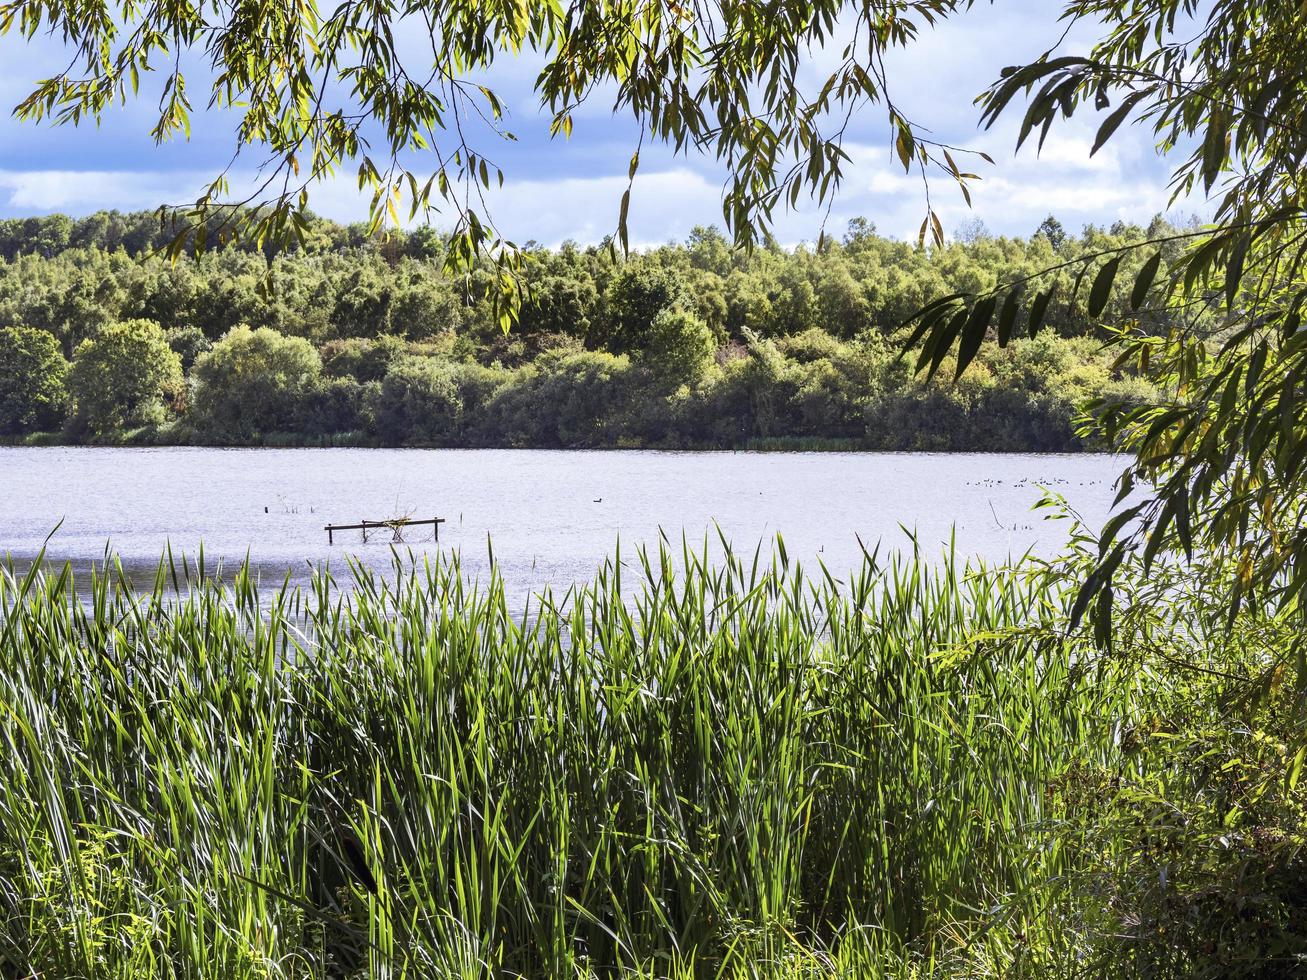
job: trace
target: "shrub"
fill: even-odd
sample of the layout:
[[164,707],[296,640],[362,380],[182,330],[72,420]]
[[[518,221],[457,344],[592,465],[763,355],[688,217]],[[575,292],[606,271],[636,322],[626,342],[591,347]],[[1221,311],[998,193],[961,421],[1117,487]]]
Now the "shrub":
[[84,341],[77,349],[69,376],[69,387],[76,405],[78,420],[97,434],[112,433],[132,424],[157,424],[166,418],[165,400],[174,400],[182,393],[183,377],[180,358],[169,346],[164,331],[152,320],[134,319],[108,324],[95,338]]
[[315,436],[345,433],[365,433],[375,427],[376,407],[380,392],[380,383],[375,381],[362,383],[350,377],[320,379],[315,385],[304,392],[298,403],[297,431]]
[[197,359],[212,348],[212,342],[197,326],[170,328],[166,335],[170,347],[179,357],[184,371],[190,371]]
[[838,339],[820,328],[810,328],[777,341],[777,347],[786,357],[801,363],[808,363],[820,359],[835,360],[847,353],[848,347]]
[[248,438],[259,432],[286,430],[294,425],[301,399],[315,387],[321,374],[321,360],[311,343],[303,338],[286,337],[268,328],[253,330],[243,325],[232,329],[195,363],[194,417],[200,427],[212,433],[239,439]]
[[462,430],[464,442],[470,437],[475,444],[482,441],[475,430],[486,409],[506,387],[516,382],[517,376],[515,372],[501,367],[488,367],[474,363],[454,365],[452,369],[455,383],[462,406]]
[[648,345],[640,359],[659,377],[677,384],[689,384],[699,380],[712,362],[716,347],[714,336],[702,319],[687,310],[665,309],[655,317],[650,329]]
[[619,444],[633,398],[633,373],[629,358],[602,352],[582,352],[559,356],[545,355],[533,367],[518,374],[516,382],[503,388],[484,413],[482,424],[495,440],[506,445],[589,448]]
[[378,434],[385,442],[393,444],[447,444],[454,441],[460,425],[463,405],[452,365],[440,359],[409,356],[396,362],[382,382],[378,400],[376,425]]
[[392,335],[382,335],[374,339],[357,337],[330,341],[321,347],[322,368],[326,374],[333,377],[352,377],[361,382],[378,381],[384,378],[392,363],[405,354],[406,344],[401,338]]
[[52,428],[60,423],[66,411],[68,365],[61,353],[57,339],[47,331],[26,327],[0,328],[0,433],[17,434]]

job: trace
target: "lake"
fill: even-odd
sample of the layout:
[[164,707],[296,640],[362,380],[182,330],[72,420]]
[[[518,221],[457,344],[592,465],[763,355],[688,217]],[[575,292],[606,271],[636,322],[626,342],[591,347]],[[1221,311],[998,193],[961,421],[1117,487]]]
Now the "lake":
[[249,554],[265,578],[304,580],[315,564],[343,570],[348,553],[377,568],[390,563],[389,533],[375,533],[365,545],[358,531],[339,533],[330,547],[323,525],[405,516],[446,518],[437,546],[426,529],[409,531],[406,548],[459,550],[469,573],[485,576],[488,542],[514,595],[586,580],[619,544],[630,558],[640,544],[656,545],[661,529],[678,547],[683,533],[699,545],[719,527],[736,549],[748,552],[782,534],[789,555],[808,564],[820,559],[837,577],[860,563],[860,541],[883,549],[911,547],[903,528],[914,529],[924,549],[935,555],[955,532],[959,551],[997,561],[1026,552],[1053,554],[1065,543],[1066,525],[1030,511],[1044,488],[1064,495],[1091,527],[1103,524],[1124,459],[1106,455],[772,453],[609,451],[0,447],[0,553],[29,562],[49,536],[48,556],[85,566],[111,546],[131,569],[153,568],[166,546],[192,556],[202,543],[207,559],[233,564]]

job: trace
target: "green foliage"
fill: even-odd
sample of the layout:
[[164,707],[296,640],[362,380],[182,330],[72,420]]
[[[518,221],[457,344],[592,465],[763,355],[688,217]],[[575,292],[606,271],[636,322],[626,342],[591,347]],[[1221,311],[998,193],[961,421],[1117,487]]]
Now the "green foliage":
[[[0,31],[28,38],[42,30],[61,37],[71,56],[66,69],[36,83],[14,110],[21,120],[78,125],[140,95],[142,74],[158,73],[159,102],[151,133],[157,140],[189,135],[196,77],[207,84],[209,106],[237,113],[236,154],[263,162],[252,208],[235,204],[226,172],[218,173],[191,208],[161,212],[160,230],[172,230],[171,252],[239,237],[257,247],[281,239],[316,245],[307,206],[319,179],[349,166],[371,198],[367,234],[440,209],[454,228],[440,248],[422,242],[415,254],[439,253],[447,268],[466,270],[481,255],[495,264],[494,305],[508,322],[522,254],[473,203],[505,178],[479,144],[509,138],[503,104],[489,84],[497,61],[533,52],[536,95],[552,115],[551,134],[571,135],[579,107],[596,98],[611,98],[612,111],[632,119],[639,131],[679,152],[691,147],[713,154],[729,174],[722,211],[738,245],[763,240],[777,206],[794,207],[803,196],[826,202],[840,185],[850,158],[841,143],[855,109],[878,104],[885,110],[894,154],[905,171],[937,172],[964,186],[973,178],[955,162],[964,151],[946,148],[915,128],[895,105],[883,67],[887,53],[910,44],[922,28],[972,4],[972,0],[906,0],[888,5],[815,0],[764,18],[750,4],[718,3],[646,11],[632,3],[492,7],[464,1],[438,9],[380,0],[362,14],[349,5],[327,12],[310,5],[289,12],[273,2],[231,10],[171,0],[147,6],[124,2],[102,5],[94,17],[70,0],[23,0],[8,10]],[[856,37],[829,71],[813,71],[811,53],[848,35]],[[629,186],[618,209],[615,245],[628,249]],[[39,229],[56,244],[75,232],[67,223]],[[921,231],[944,241],[938,217],[931,211]],[[628,179],[634,182],[641,162],[638,146],[628,163]],[[412,168],[414,151],[425,151],[431,169]]]
[[372,339],[361,337],[330,341],[320,349],[325,373],[334,377],[351,377],[361,382],[378,381],[384,378],[394,362],[405,353],[405,345],[401,338],[384,334]]
[[[1033,334],[1055,320],[1057,309],[1103,319],[1119,365],[1135,369],[1157,392],[1153,399],[1099,397],[1090,405],[1096,433],[1135,458],[1122,483],[1122,502],[1135,487],[1151,489],[1115,523],[1077,612],[1091,616],[1107,640],[1115,569],[1131,553],[1149,563],[1166,550],[1231,549],[1239,556],[1240,574],[1230,579],[1229,610],[1232,617],[1243,603],[1269,601],[1294,609],[1307,587],[1307,535],[1302,534],[1307,470],[1307,402],[1301,395],[1307,368],[1307,341],[1300,329],[1307,301],[1306,191],[1300,174],[1307,133],[1301,124],[1307,80],[1299,69],[1307,53],[1307,22],[1293,5],[1237,0],[1206,5],[1159,0],[1073,0],[1064,16],[1097,29],[1098,39],[1087,54],[1059,54],[1055,47],[1030,64],[1008,68],[981,98],[983,125],[992,126],[1024,100],[1018,144],[1037,134],[1040,145],[1060,118],[1101,114],[1091,156],[1109,142],[1127,122],[1151,126],[1163,153],[1177,158],[1171,181],[1177,195],[1201,190],[1214,201],[1213,224],[1181,233],[1151,227],[1144,241],[1097,243],[1081,254],[1070,254],[1052,218],[1042,227],[1058,261],[1019,279],[964,288],[922,309],[909,346],[920,345],[916,368],[931,377],[955,349],[957,374],[966,369],[991,335],[1001,346],[1015,331]],[[1157,330],[1158,318],[1171,320],[1170,329]]]
[[[952,246],[929,210],[915,250],[856,224],[843,242],[734,256],[712,232],[614,268],[593,252],[544,258],[538,318],[608,351],[538,353],[488,342],[526,265],[456,185],[499,178],[448,118],[501,120],[494,92],[472,85],[501,53],[531,49],[544,62],[536,87],[566,135],[576,106],[605,89],[654,138],[713,151],[730,173],[724,212],[737,243],[761,241],[775,206],[838,188],[845,159],[838,120],[866,99],[884,104],[900,165],[973,179],[893,107],[883,57],[964,0],[669,7],[448,5],[411,33],[394,3],[320,17],[239,6],[115,5],[102,12],[55,0],[17,4],[0,29],[60,32],[79,57],[18,106],[20,117],[78,122],[135,93],[142,67],[168,64],[157,136],[186,129],[185,48],[206,47],[217,101],[245,113],[239,136],[270,154],[271,208],[227,211],[221,178],[192,210],[205,240],[253,226],[255,243],[295,237],[298,254],[224,251],[203,262],[205,283],[153,267],[134,281],[124,258],[81,244],[115,237],[137,255],[156,232],[49,218],[4,223],[3,323],[46,329],[78,357],[71,378],[83,418],[110,429],[158,402],[158,389],[95,409],[94,364],[124,343],[108,321],[139,314],[215,336],[246,320],[314,339],[456,333],[462,363],[398,360],[381,386],[411,374],[421,411],[395,414],[397,439],[453,414],[469,438],[571,445],[845,438],[929,447],[1040,447],[1067,437],[1073,404],[1096,394],[1083,433],[1135,454],[1106,533],[1050,578],[893,572],[883,592],[843,583],[690,568],[674,581],[664,559],[631,614],[616,579],[530,624],[437,572],[359,591],[287,625],[284,596],[266,614],[244,578],[234,603],[209,591],[176,610],[100,594],[90,609],[44,581],[5,609],[4,762],[1,851],[7,969],[20,975],[133,974],[159,949],[172,970],[260,976],[337,956],[375,973],[699,974],[863,975],[1281,977],[1302,972],[1303,846],[1307,440],[1304,191],[1307,24],[1297,3],[1069,0],[1065,19],[1100,31],[1095,45],[1007,69],[980,101],[987,127],[1025,101],[1017,142],[1044,141],[1058,119],[1099,113],[1095,154],[1128,122],[1148,124],[1175,165],[1174,189],[1214,197],[1211,228],[1087,229],[1077,240],[1051,217],[1023,244],[972,232]],[[669,311],[691,310],[724,345],[696,385],[666,396],[649,334]],[[372,227],[333,237],[305,216],[307,181],[349,160],[374,193]],[[435,196],[451,205],[455,231],[444,244],[372,234],[398,199],[420,211]],[[412,270],[435,255],[469,285],[457,304]],[[414,83],[394,38],[431,38],[430,83]],[[855,37],[832,73],[812,75],[809,54],[839,30]],[[446,138],[438,172],[424,185],[397,161]],[[1083,350],[1092,339],[1115,346],[1111,365]],[[887,344],[915,348],[914,365],[897,365]],[[626,250],[628,190],[615,239]]]
[[404,357],[394,364],[381,383],[376,418],[378,434],[388,443],[411,445],[448,445],[457,441],[463,406],[453,367],[447,362],[436,358]]
[[[98,334],[105,322],[149,315],[168,325],[167,340],[186,366],[215,339],[243,322],[309,341],[319,352],[326,381],[272,382],[275,397],[231,373],[209,386],[175,433],[141,435],[166,441],[317,440],[342,434],[366,442],[483,445],[738,447],[757,439],[839,440],[865,448],[1065,450],[1100,442],[1076,435],[1077,399],[1125,394],[1139,403],[1151,394],[1131,365],[1113,371],[1090,338],[1102,333],[1085,312],[1052,307],[1033,348],[1015,328],[1005,351],[983,344],[961,387],[915,384],[894,362],[900,321],[913,307],[948,290],[988,287],[1037,269],[1053,255],[1042,234],[1024,240],[981,236],[928,251],[880,238],[869,225],[856,223],[844,243],[740,253],[713,229],[700,229],[687,241],[614,262],[603,248],[534,249],[523,272],[527,296],[518,326],[505,335],[495,317],[491,268],[459,283],[425,258],[429,248],[398,236],[374,237],[315,218],[312,247],[257,253],[232,247],[175,263],[103,250],[121,239],[95,216],[77,221],[69,248],[46,257],[14,230],[14,262],[0,265],[0,324],[43,326],[63,344]],[[377,425],[378,388],[397,362],[412,355],[448,361],[463,403],[453,426],[437,421],[420,435],[421,421],[398,409]],[[1067,238],[1059,253],[1071,257],[1108,244],[1123,247],[1169,225],[1156,222],[1151,230],[1123,225]],[[599,341],[629,351],[624,361],[569,358]],[[1155,336],[1174,328],[1180,320],[1161,312],[1140,323]],[[768,342],[767,359],[735,364],[740,353],[760,354]],[[114,219],[135,228],[153,226],[128,214]],[[574,390],[590,378],[599,387],[591,394]],[[1118,275],[1133,274],[1134,260],[1125,259]],[[204,406],[228,399],[214,415]]]
[[1036,233],[1045,237],[1054,251],[1060,250],[1067,241],[1067,233],[1061,222],[1054,216],[1050,214],[1040,225]]
[[591,334],[591,319],[598,308],[598,292],[593,279],[589,276],[546,274],[537,279],[529,276],[530,288],[523,302],[518,329],[526,333],[540,332],[585,337]]
[[838,360],[849,348],[835,337],[819,328],[810,328],[787,337],[778,344],[778,348],[788,357],[801,364],[807,364],[822,360]]
[[1067,559],[992,569],[915,556],[868,560],[838,582],[790,565],[779,541],[770,563],[686,548],[613,561],[562,601],[542,596],[526,610],[509,602],[497,573],[476,587],[449,556],[338,584],[321,577],[305,592],[262,593],[246,569],[225,587],[188,562],[167,561],[144,597],[119,569],[76,590],[70,569],[0,574],[0,621],[13,625],[0,660],[0,877],[0,965],[16,975],[152,977],[163,960],[172,976],[312,977],[491,969],[503,976],[794,977],[888,976],[1045,979],[1094,975],[1258,979],[1296,975],[1304,937],[1307,795],[1297,717],[1307,678],[1278,661],[1303,641],[1294,617],[1256,608],[1229,619],[1222,596],[1238,559],[1127,561],[1119,568],[1122,625],[1109,652],[1070,620],[1080,578],[1096,561],[1098,542],[1077,530]]
[[243,325],[232,329],[197,360],[193,374],[195,386],[191,416],[199,426],[222,437],[238,440],[247,439],[260,432],[289,430],[294,427],[301,399],[316,386],[321,373],[321,359],[312,345],[302,338],[286,337],[266,327],[253,330]]
[[686,284],[677,272],[649,262],[642,262],[623,267],[610,282],[606,290],[602,321],[590,336],[591,343],[617,354],[650,350],[654,322],[661,314],[681,308],[687,300]]
[[152,320],[132,319],[105,325],[93,339],[83,341],[76,350],[68,381],[79,422],[98,435],[112,435],[131,425],[159,424],[168,416],[165,403],[180,398],[183,382],[180,357],[169,347],[165,332]]
[[602,352],[558,352],[546,355],[497,392],[496,397],[488,403],[476,430],[483,440],[514,446],[591,448],[629,444],[630,411],[636,396],[636,379],[629,357]]
[[[1124,670],[1151,690],[1118,733],[1119,759],[1072,767],[1051,780],[1046,791],[1066,820],[1057,833],[1071,872],[1050,891],[1067,937],[1112,976],[1239,978],[1290,977],[1300,973],[1307,921],[1302,882],[1307,868],[1307,786],[1301,779],[1306,752],[1301,743],[1301,703],[1307,688],[1299,611],[1248,604],[1231,617],[1226,597],[1241,574],[1238,555],[1208,552],[1189,560],[1173,553],[1146,564],[1140,555],[1126,555],[1116,570],[1110,643],[1081,664],[1091,675]],[[1080,583],[1099,563],[1103,539],[1078,536],[1064,572],[1068,596],[1080,601]],[[1285,651],[1295,652],[1297,670],[1285,666]],[[1100,630],[1077,629],[1088,640]]]
[[677,384],[691,384],[700,380],[711,363],[717,346],[714,336],[705,323],[693,313],[668,307],[656,315],[650,327],[646,347],[641,353],[652,369],[662,378]]
[[311,436],[350,434],[363,443],[369,442],[369,434],[377,429],[377,409],[381,388],[380,382],[372,381],[361,383],[351,377],[324,379],[304,392],[298,401],[298,411],[293,431]]
[[42,330],[20,327],[0,328],[0,433],[17,434],[53,428],[61,422],[66,411],[68,396],[66,383],[69,367],[54,336]]
[[177,561],[164,565],[153,596],[136,597],[116,572],[94,582],[83,614],[68,574],[22,580],[0,571],[0,618],[15,625],[0,666],[0,894],[23,897],[0,905],[0,962],[17,975],[143,977],[165,963],[172,976],[285,977],[477,974],[505,976],[793,976],[783,963],[807,964],[801,976],[879,975],[927,957],[964,975],[1037,976],[1059,934],[1040,904],[1045,884],[1071,868],[1040,830],[1060,815],[1031,785],[1075,765],[1117,764],[1116,730],[1131,714],[1132,681],[1078,676],[1071,668],[1088,644],[1062,636],[1039,576],[909,558],[864,563],[844,584],[805,575],[784,559],[708,558],[708,545],[610,563],[559,608],[551,601],[513,607],[497,574],[475,587],[446,555],[337,588],[323,578],[304,593],[263,593],[245,570],[226,588]]
[[170,348],[178,355],[183,371],[190,372],[197,359],[211,349],[213,342],[196,326],[174,327],[166,332]]

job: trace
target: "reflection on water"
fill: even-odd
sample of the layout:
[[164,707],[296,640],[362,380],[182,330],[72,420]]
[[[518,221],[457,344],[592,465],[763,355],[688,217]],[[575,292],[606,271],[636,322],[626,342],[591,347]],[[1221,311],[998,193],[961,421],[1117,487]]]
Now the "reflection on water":
[[486,577],[492,555],[512,594],[524,595],[550,585],[557,592],[586,579],[619,545],[627,558],[664,538],[678,550],[684,537],[692,547],[720,550],[719,536],[748,553],[782,534],[789,556],[808,564],[820,560],[837,576],[861,563],[863,544],[903,547],[906,527],[930,553],[956,533],[958,551],[999,560],[1025,552],[1054,553],[1065,540],[1065,528],[1030,511],[1044,487],[1064,495],[1091,527],[1103,523],[1123,461],[1106,455],[779,453],[773,454],[604,451],[114,448],[0,448],[0,553],[27,564],[42,550],[55,562],[70,560],[83,575],[112,548],[132,580],[151,586],[165,548],[194,560],[203,547],[207,571],[228,573],[247,557],[263,584],[306,581],[314,567],[347,578],[349,556],[372,569],[387,569],[393,560],[389,534],[339,533],[329,547],[324,525],[401,517],[445,517],[438,544],[426,528],[410,532],[401,546],[419,558],[435,549],[459,553],[468,577]]

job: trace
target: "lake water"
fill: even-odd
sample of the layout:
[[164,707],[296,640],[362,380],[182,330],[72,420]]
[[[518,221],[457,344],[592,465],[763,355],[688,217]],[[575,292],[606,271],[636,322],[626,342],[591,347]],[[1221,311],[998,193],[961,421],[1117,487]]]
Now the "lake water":
[[359,531],[339,533],[330,547],[323,525],[405,516],[446,518],[436,545],[425,528],[408,533],[406,548],[459,550],[470,574],[484,575],[488,568],[487,539],[513,595],[587,580],[619,544],[630,557],[639,545],[656,545],[661,530],[679,545],[683,533],[700,544],[719,529],[737,550],[749,551],[781,534],[792,559],[821,560],[837,577],[860,563],[860,541],[885,548],[911,547],[901,524],[932,554],[955,532],[959,551],[998,561],[1030,550],[1052,555],[1065,543],[1066,527],[1030,510],[1044,487],[1064,495],[1090,526],[1100,526],[1108,514],[1123,459],[1104,455],[788,453],[688,453],[613,451],[127,448],[0,448],[0,553],[29,561],[49,538],[47,556],[81,565],[100,559],[109,545],[132,568],[152,568],[166,547],[193,555],[202,542],[207,558],[233,564],[249,554],[267,578],[305,578],[314,564],[343,569],[347,553],[377,568],[390,562],[389,536],[381,532],[364,545]]

